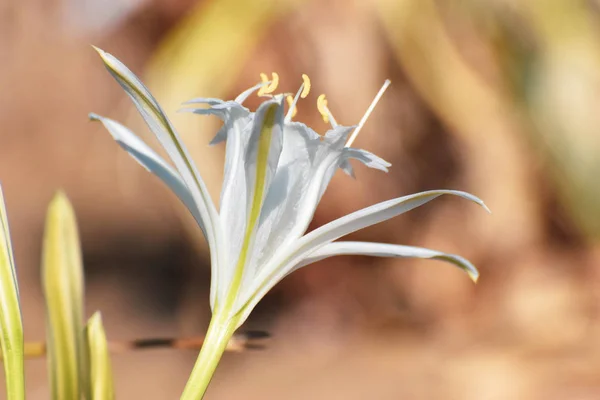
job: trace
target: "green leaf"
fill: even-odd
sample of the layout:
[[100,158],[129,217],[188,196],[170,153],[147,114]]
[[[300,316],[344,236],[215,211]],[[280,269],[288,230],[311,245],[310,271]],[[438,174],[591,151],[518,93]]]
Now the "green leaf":
[[24,379],[24,346],[23,331],[19,300],[19,296],[13,255],[3,194],[0,187],[0,222],[2,226],[0,230],[0,338],[6,381],[7,398],[14,400],[20,400],[25,398]]
[[112,372],[107,342],[100,312],[96,312],[88,321],[86,331],[90,370],[91,400],[110,400],[114,399],[114,388],[112,376]]
[[51,202],[47,214],[43,246],[42,273],[43,287],[46,299],[47,315],[46,332],[48,351],[48,364],[53,400],[78,400],[83,397],[90,398],[89,392],[87,360],[84,344],[83,305],[83,275],[79,239],[74,211],[66,196],[58,192]]

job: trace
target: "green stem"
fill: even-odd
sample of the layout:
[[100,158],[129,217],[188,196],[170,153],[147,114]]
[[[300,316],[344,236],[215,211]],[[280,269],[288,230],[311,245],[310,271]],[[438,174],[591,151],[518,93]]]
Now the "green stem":
[[221,312],[217,314],[213,314],[203,345],[200,352],[180,400],[198,400],[202,399],[209,385],[214,373],[223,353],[237,326],[238,318],[231,318],[227,312]]

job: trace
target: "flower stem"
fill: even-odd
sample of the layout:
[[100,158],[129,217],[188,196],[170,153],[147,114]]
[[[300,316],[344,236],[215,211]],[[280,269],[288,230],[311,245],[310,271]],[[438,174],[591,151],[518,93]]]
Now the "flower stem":
[[231,318],[227,312],[213,314],[203,345],[200,352],[180,400],[198,400],[202,399],[209,385],[214,373],[223,353],[237,326],[238,318]]

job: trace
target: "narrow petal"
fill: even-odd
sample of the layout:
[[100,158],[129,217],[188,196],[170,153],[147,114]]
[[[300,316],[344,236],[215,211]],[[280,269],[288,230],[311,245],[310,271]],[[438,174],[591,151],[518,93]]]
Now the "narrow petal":
[[192,214],[198,224],[206,235],[205,225],[198,208],[191,193],[177,172],[154,151],[130,130],[116,121],[94,114],[90,114],[90,119],[100,121],[119,145],[141,165],[148,171],[153,173],[161,179],[180,199]]
[[225,101],[217,98],[207,98],[199,97],[201,98],[196,98],[189,100],[182,104],[188,105],[186,104],[207,104],[212,106],[223,103]]
[[450,190],[432,190],[402,197],[382,202],[347,215],[331,222],[307,234],[298,241],[297,248],[297,252],[301,253],[337,239],[341,237],[356,231],[392,218],[418,207],[442,195],[455,195],[474,202],[478,204],[489,211],[482,200],[466,192]]
[[194,198],[205,226],[208,241],[212,248],[214,247],[215,237],[214,231],[217,221],[216,209],[205,184],[198,172],[188,152],[179,136],[156,100],[135,74],[111,54],[107,53],[100,49],[96,49],[100,55],[107,69],[115,79],[123,88],[130,97],[138,110],[151,130],[161,143],[174,163],[182,178]]
[[293,271],[310,264],[333,256],[344,255],[361,255],[379,257],[412,258],[432,259],[449,262],[464,270],[475,283],[479,277],[479,273],[474,265],[467,260],[460,256],[419,247],[381,243],[359,242],[342,241],[330,243],[318,249],[312,253],[293,269]]
[[179,136],[156,100],[136,75],[131,72],[128,68],[112,55],[96,48],[104,63],[106,68],[127,93],[151,130],[165,149],[193,197],[203,221],[207,241],[211,250],[211,305],[215,300],[215,294],[213,290],[219,279],[219,264],[226,262],[218,258],[227,256],[224,252],[215,250],[220,247],[222,241],[217,211],[208,191],[207,187],[197,170],[188,152]]
[[253,113],[238,103],[233,101],[228,101],[212,106],[209,108],[184,108],[179,110],[179,112],[191,112],[200,115],[214,115],[221,119],[224,123],[213,139],[211,140],[210,145],[214,145],[227,140],[230,134],[234,134],[239,135],[239,132],[245,128],[252,120]]
[[360,149],[350,148],[344,148],[344,154],[347,159],[355,159],[359,161],[369,168],[377,169],[388,173],[388,169],[391,165],[390,163],[383,159],[368,151]]
[[442,195],[448,194],[458,196],[474,202],[489,211],[482,200],[466,192],[449,190],[433,190],[410,195],[386,201],[360,210],[333,221],[305,235],[294,243],[279,252],[260,273],[255,280],[256,284],[245,296],[241,298],[239,307],[246,309],[247,305],[262,297],[271,288],[288,274],[307,257],[323,246],[341,237],[356,231],[392,218],[418,207]]

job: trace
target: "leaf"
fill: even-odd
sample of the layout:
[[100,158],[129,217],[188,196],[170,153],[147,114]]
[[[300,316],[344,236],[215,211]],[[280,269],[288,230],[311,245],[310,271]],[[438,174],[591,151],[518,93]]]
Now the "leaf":
[[90,400],[110,400],[114,399],[114,387],[110,360],[107,341],[100,312],[96,312],[88,321],[86,331],[87,346],[89,361],[90,382],[91,392]]
[[46,332],[48,352],[48,365],[52,395],[51,399],[62,400],[78,400],[83,397],[89,398],[89,390],[86,355],[84,349],[83,304],[83,272],[78,233],[74,211],[66,196],[59,191],[51,202],[47,213],[43,244],[42,269],[42,280],[47,310]]
[[23,331],[19,299],[19,294],[16,276],[15,267],[3,194],[0,187],[0,222],[2,226],[0,230],[0,338],[6,381],[7,398],[14,400],[20,400],[25,398],[24,379],[24,346]]

